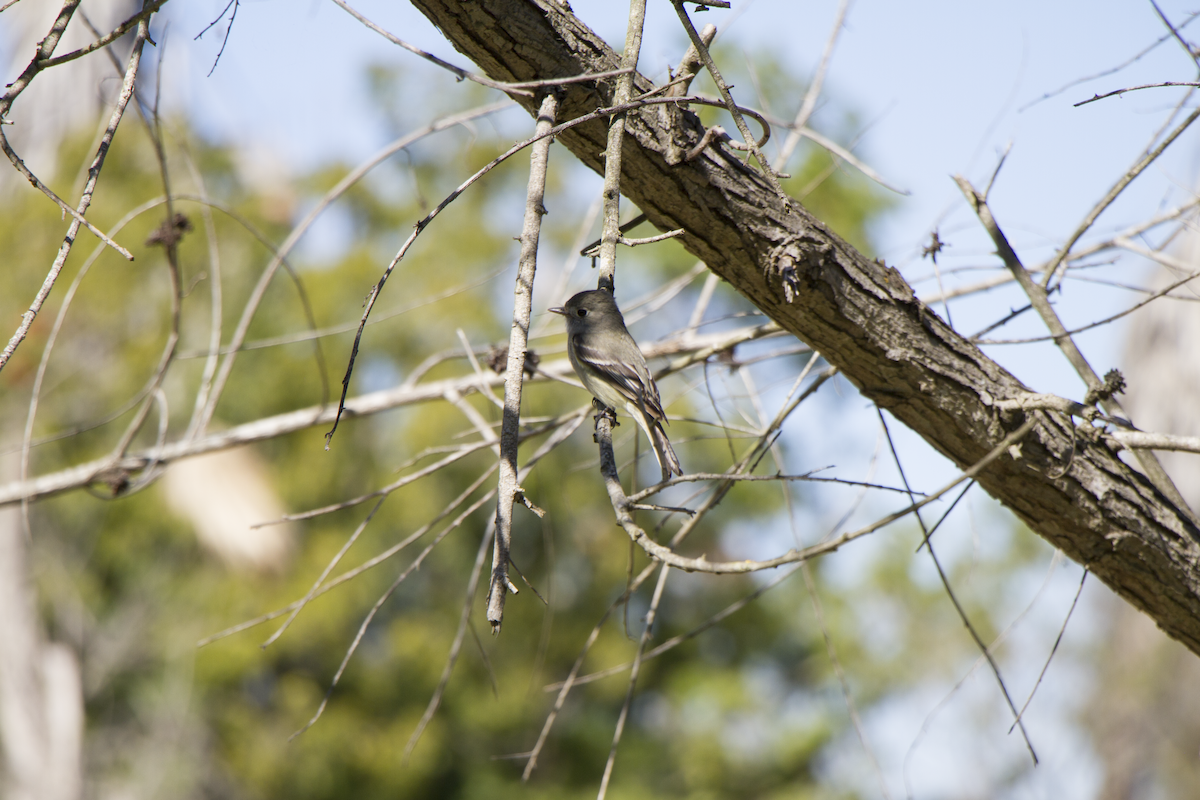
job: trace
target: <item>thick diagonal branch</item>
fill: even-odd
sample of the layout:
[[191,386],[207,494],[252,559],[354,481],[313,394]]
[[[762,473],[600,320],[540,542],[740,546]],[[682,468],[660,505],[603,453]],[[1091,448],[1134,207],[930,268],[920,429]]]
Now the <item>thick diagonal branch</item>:
[[[919,301],[898,272],[857,252],[794,201],[786,209],[763,176],[717,145],[688,162],[683,157],[705,134],[698,117],[685,109],[665,106],[666,112],[638,110],[627,115],[620,190],[662,231],[684,228],[681,244],[775,321],[818,351],[868,398],[910,427],[962,469],[974,464],[1022,418],[1038,421],[1020,445],[1020,459],[1001,459],[979,476],[979,483],[1033,529],[1155,619],[1164,630],[1200,654],[1200,531],[1182,510],[1102,442],[1078,442],[1070,425],[1053,412],[1004,411],[995,403],[1030,391]],[[620,56],[560,3],[549,0],[412,0],[454,45],[494,80],[525,81],[617,69]],[[563,132],[557,139],[590,168],[600,174],[608,127],[598,119]],[[559,118],[572,119],[611,101],[613,86],[601,81],[569,85],[560,104]],[[634,77],[635,93],[651,91],[655,86],[642,76]],[[537,105],[521,97],[517,101],[534,114]]]

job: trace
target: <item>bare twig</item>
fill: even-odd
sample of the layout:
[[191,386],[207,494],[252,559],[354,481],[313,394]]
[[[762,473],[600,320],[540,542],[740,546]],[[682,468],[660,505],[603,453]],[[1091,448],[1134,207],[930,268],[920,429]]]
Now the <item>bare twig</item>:
[[14,101],[44,67],[40,65],[51,58],[81,0],[65,0],[48,33],[38,44],[34,57],[18,77],[6,86],[7,91],[0,97],[0,119],[6,117]]
[[[486,544],[494,527],[494,518],[488,522],[488,534],[481,545],[468,587],[459,628],[440,681],[421,720],[406,746],[405,751],[406,758],[415,746],[428,722],[436,711],[456,660],[462,637],[464,623],[469,620],[470,606],[486,552]],[[529,460],[517,475],[517,484],[526,479],[538,461],[564,441],[581,423],[584,416],[582,412],[573,420],[573,424],[564,425],[532,454]],[[487,497],[495,493],[493,489]]]
[[1067,626],[1081,595],[1089,570],[1085,567],[1076,593],[1045,663],[1026,701],[1022,706],[1009,732],[1020,723],[1025,712],[1037,691],[1061,642]]
[[152,14],[156,13],[168,0],[149,0],[140,11],[121,23],[109,33],[101,37],[89,45],[61,56],[39,60],[37,64],[39,70],[53,67],[76,59],[108,45],[120,38],[144,19],[148,19]]
[[[622,146],[625,133],[626,112],[621,111],[612,115],[609,125],[605,155],[604,185],[602,190],[603,206],[603,216],[598,283],[598,287],[615,293],[616,244],[619,237],[620,189],[622,158]],[[635,71],[639,60],[646,5],[645,0],[630,0],[625,43],[620,66],[631,71],[618,79],[612,103],[618,107],[628,102],[632,95]]]
[[[396,152],[427,136],[485,114],[494,112],[505,106],[494,104],[442,118],[387,145],[338,182],[292,231],[275,252],[247,301],[229,344],[228,350],[213,385],[207,405],[196,430],[201,434],[206,431],[231,373],[237,356],[260,304],[275,274],[300,239],[323,211],[335,200],[361,179],[368,171]],[[341,400],[345,399],[347,386],[343,385]]]
[[1156,83],[1139,85],[1111,91],[1101,94],[1096,94],[1090,98],[1073,104],[1073,107],[1078,107],[1115,96],[1120,96],[1126,93],[1136,91],[1153,88],[1174,87],[1200,87],[1200,82],[1183,82],[1168,81]]
[[[665,233],[643,238],[627,238],[623,236],[618,236],[615,241],[616,244],[632,247],[653,243],[680,237],[685,233],[684,229],[676,229]],[[585,257],[595,257],[599,255],[602,243],[600,240],[581,250],[580,254]],[[644,215],[639,215],[640,219],[624,224],[621,228],[633,227],[635,223],[639,223],[645,220]]]
[[369,29],[381,35],[389,41],[454,74],[460,81],[466,79],[484,86],[517,95],[531,97],[534,93],[526,89],[517,88],[458,67],[434,55],[400,39],[373,22],[343,0],[332,1]]
[[1180,45],[1184,52],[1197,68],[1200,73],[1200,58],[1189,43],[1185,40],[1175,26],[1169,19],[1161,9],[1155,0],[1150,0],[1152,6],[1163,23],[1168,29],[1171,34]]
[[[926,525],[918,510],[915,515],[923,534],[923,544],[929,553],[944,589],[962,622],[991,668],[995,678],[1021,732],[1035,766],[1039,763],[1038,757],[1001,674],[999,666],[968,616],[953,590],[943,567],[934,550],[930,537],[932,533]],[[908,481],[882,410],[877,408],[877,412],[902,481],[907,487]]]
[[1156,147],[1150,149],[1120,178],[1091,210],[1059,250],[1046,268],[1042,282],[1042,287],[1048,287],[1065,265],[1065,260],[1071,249],[1093,224],[1100,215],[1121,193],[1127,186],[1151,164],[1200,116],[1200,108],[1197,108]]
[[[409,575],[418,568],[424,559],[443,538],[449,532],[458,527],[457,523],[449,526],[407,567],[401,572],[385,592],[380,596],[363,621],[332,680],[329,688],[315,713],[305,725],[290,736],[289,740],[293,739],[305,732],[321,717],[330,697],[374,617],[382,606]],[[472,595],[482,565],[483,555],[490,540],[492,531],[490,522],[482,539],[469,587]],[[461,645],[461,635],[456,640],[456,647]]]
[[805,128],[814,110],[819,97],[833,52],[852,0],[840,0],[833,26],[827,39],[820,63],[793,122],[792,129],[781,148],[774,165],[775,170],[784,170],[791,156],[804,133]]
[[[190,438],[197,435],[203,414],[219,362],[223,324],[223,280],[218,239],[210,205],[206,202],[201,202],[201,211],[204,221],[209,260],[210,310],[209,343],[186,435]],[[207,201],[207,192],[202,173],[192,158],[185,152],[187,165],[203,201]]]
[[601,414],[597,418],[596,435],[600,451],[600,466],[617,521],[631,538],[653,558],[683,571],[719,574],[738,574],[759,571],[806,560],[835,551],[845,544],[881,528],[936,500],[963,481],[971,479],[1006,452],[1008,447],[1023,438],[1037,422],[1036,418],[1029,419],[1019,428],[1008,435],[982,459],[943,487],[925,498],[860,529],[844,533],[820,544],[802,549],[793,549],[773,559],[723,562],[709,562],[706,557],[691,558],[678,555],[673,547],[685,532],[692,529],[695,518],[688,521],[674,537],[670,547],[657,543],[640,527],[636,525],[628,511],[629,502],[621,486],[612,447],[611,420]]
[[[307,604],[313,599],[330,573],[358,539],[387,499],[386,495],[379,499],[329,562],[315,581],[306,595],[295,603],[291,614],[260,646],[265,649],[275,642],[288,628]],[[478,486],[481,481],[477,481],[462,495],[447,507],[446,512],[455,507]],[[409,539],[413,540],[426,531],[429,526],[425,526]]]
[[[1109,324],[1134,312],[1180,287],[1200,277],[1200,270],[1195,270],[1159,290],[1149,291],[1143,300],[1121,311],[1096,321],[1065,331],[1065,334],[1070,336]],[[978,341],[982,344],[1022,344],[1059,339],[1054,335],[1008,339],[993,339],[979,340],[978,335],[971,337],[971,341]],[[1121,245],[1134,252],[1145,252],[1148,258],[1156,258],[1155,254],[1129,242]]]
[[622,605],[658,567],[654,563],[645,567],[629,584],[624,592],[611,603],[599,620],[593,627],[573,665],[566,680],[562,683],[555,701],[545,721],[534,748],[524,756],[527,760],[522,776],[522,781],[528,781],[536,767],[537,761],[557,717],[562,708],[569,693],[575,684],[575,680],[591,648],[597,639],[602,628],[614,610]]
[[[1172,33],[1168,32],[1130,58],[1114,67],[1101,72],[1073,80],[1053,91],[1046,93],[1018,109],[1019,114],[1039,103],[1052,98],[1078,85],[1117,73],[1136,62],[1155,49],[1164,42],[1172,38]],[[1200,12],[1191,12],[1185,22],[1178,27],[1180,31],[1200,16]]]
[[[770,581],[752,593],[736,601],[685,633],[673,637],[645,653],[643,661],[650,660],[671,650],[703,633],[756,600],[768,591],[790,578],[801,566],[793,565],[781,572]],[[629,670],[633,662],[628,662],[574,678],[573,685],[580,686]],[[561,681],[544,686],[542,691],[549,692],[561,690],[566,681]]]
[[[973,208],[997,248],[997,253],[1020,285],[1050,331],[1055,343],[1091,391],[1098,391],[1105,385],[1079,350],[1048,300],[1045,281],[1040,285],[1031,278],[994,218],[986,202],[964,177],[956,176],[955,180]],[[1194,519],[1195,516],[1153,453],[1145,450],[1134,451],[1149,478],[1179,509]],[[1128,418],[1116,397],[1109,396],[1101,402],[1107,413]],[[1047,279],[1078,237],[1076,235],[1060,252],[1059,256],[1046,269]],[[1200,108],[1190,118],[1200,117]],[[1183,131],[1180,127],[1175,135]],[[1077,233],[1082,236],[1083,228]]]
[[224,18],[225,14],[232,7],[233,10],[223,38],[221,46],[206,77],[211,77],[217,66],[227,44],[235,21],[237,12],[240,7],[240,0],[230,0],[218,16],[198,34],[193,39],[198,40],[210,29],[217,25],[220,20]]
[[405,746],[402,758],[406,762],[438,708],[447,686],[461,649],[470,618],[471,608],[482,571],[488,547],[494,537],[494,520],[490,520],[486,527],[468,581],[458,627],[437,686],[421,718]]
[[900,187],[890,182],[879,173],[856,156],[848,149],[828,138],[808,128],[798,129],[800,135],[812,141],[819,146],[827,150],[831,154],[845,161],[869,178],[885,188],[898,194],[906,196],[910,195],[911,191]]
[[[82,264],[64,295],[42,353],[32,386],[24,433],[21,441],[20,481],[27,480],[31,449],[34,443],[32,434],[43,385],[50,358],[77,291],[92,266],[106,248],[101,242]],[[165,202],[164,198],[156,198],[133,209],[114,225],[110,232],[115,234],[139,216]],[[148,393],[144,388],[135,397],[129,407],[138,404]]]
[[615,728],[612,743],[596,800],[604,800],[614,765],[617,750],[632,701],[646,645],[651,636],[655,619],[670,570],[661,565],[659,575],[645,619],[644,629],[639,640],[632,667],[625,698]]
[[[74,218],[48,274],[29,308],[22,316],[22,322],[0,355],[0,371],[6,365],[15,349],[23,340],[54,285],[72,248],[81,225],[86,227],[104,242],[132,261],[132,254],[117,244],[83,217],[90,205],[101,170],[118,126],[133,92],[142,52],[149,30],[148,18],[143,18],[138,23],[137,32],[120,94],[89,170],[89,176],[77,209],[70,207],[31,173],[10,146],[0,126],[0,147],[23,175]],[[15,83],[0,101],[0,117],[4,116],[19,90]],[[78,0],[68,0],[55,25],[65,26]],[[46,49],[45,39],[39,53]]]
[[[198,648],[272,620],[290,612],[298,611],[307,602],[366,572],[393,557],[423,536],[452,512],[489,478],[494,470],[494,466],[484,472],[465,490],[430,521],[399,542],[356,567],[346,571],[322,584],[304,597],[284,607],[242,622],[199,640],[196,644]],[[461,525],[477,510],[492,500],[494,493],[492,489],[475,500],[457,516],[415,560],[422,560],[443,537]]]
[[[496,467],[487,470],[470,486],[428,523],[398,543],[354,568],[324,583],[311,597],[316,597],[384,562],[421,537],[447,516],[489,478]],[[564,442],[583,422],[586,407],[565,419],[532,455],[521,473],[522,480],[537,462]],[[456,517],[414,561],[417,566],[448,533],[460,526],[477,510],[493,499],[495,492],[493,488],[473,502]],[[297,608],[303,602],[298,600],[286,607],[244,622],[201,640],[196,645],[200,647],[276,618]]]
[[[987,657],[981,653],[960,680],[949,691],[926,717],[909,747],[904,759],[903,774],[908,796],[910,800],[914,797],[908,775],[910,760],[922,739],[928,732],[933,719],[982,664],[986,663]],[[1049,585],[1057,566],[1063,557],[1061,551],[1056,550],[1051,560],[1050,566],[1040,587],[1026,606],[994,639],[988,647],[989,652],[995,653],[1022,621],[1032,610]]]
[[745,143],[757,159],[768,182],[785,208],[790,207],[791,200],[783,190],[776,173],[751,134],[740,109],[734,102],[729,89],[705,44],[697,32],[684,7],[683,0],[671,0],[677,14],[687,33],[714,81]]
[[[503,618],[503,610],[509,582],[508,569],[515,496],[523,491],[517,480],[517,465],[520,412],[537,256],[542,217],[545,213],[544,198],[551,138],[543,138],[531,150],[531,161],[517,278],[514,294],[514,306],[506,366],[504,406],[500,439],[500,460],[493,560],[487,603],[487,617],[494,633],[499,633]],[[543,99],[536,122],[537,133],[543,133],[553,127],[557,110],[557,97],[551,92]]]

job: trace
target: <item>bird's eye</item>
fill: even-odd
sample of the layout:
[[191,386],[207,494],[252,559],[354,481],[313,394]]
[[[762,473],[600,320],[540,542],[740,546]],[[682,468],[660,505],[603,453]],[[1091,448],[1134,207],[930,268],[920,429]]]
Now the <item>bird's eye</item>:
[[584,308],[579,308],[576,313],[580,317],[584,317],[588,315],[588,310]]

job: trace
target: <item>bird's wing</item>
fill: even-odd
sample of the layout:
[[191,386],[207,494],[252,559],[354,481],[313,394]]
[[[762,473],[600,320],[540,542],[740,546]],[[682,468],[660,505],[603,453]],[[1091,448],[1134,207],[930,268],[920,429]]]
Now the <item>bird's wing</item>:
[[651,419],[664,420],[665,415],[656,385],[645,366],[644,361],[639,365],[628,364],[605,355],[586,344],[583,336],[575,336],[574,343],[576,356],[597,372],[601,373],[622,395],[636,406],[643,407]]

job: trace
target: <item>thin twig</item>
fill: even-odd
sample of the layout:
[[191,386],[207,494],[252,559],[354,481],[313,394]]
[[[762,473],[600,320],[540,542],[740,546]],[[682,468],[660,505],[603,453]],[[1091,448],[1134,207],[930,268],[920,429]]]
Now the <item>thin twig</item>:
[[[1032,279],[1000,228],[984,198],[962,176],[955,176],[955,180],[997,248],[997,253],[1013,275],[1048,328],[1056,344],[1091,392],[1099,392],[1105,384],[1096,373],[1076,345],[1049,301],[1045,287],[1057,265],[1086,228],[1081,228],[1068,244],[1063,247],[1058,257],[1046,267],[1046,279],[1040,284]],[[1153,453],[1146,450],[1134,451],[1147,475],[1159,490],[1190,518],[1195,521],[1195,515]],[[1118,401],[1111,394],[1101,402],[1108,414],[1128,418]],[[1200,118],[1200,108],[1190,118]],[[1183,131],[1181,126],[1173,136]]]
[[[544,138],[532,147],[520,256],[514,292],[514,307],[506,364],[504,408],[500,436],[500,459],[493,559],[487,602],[487,618],[494,634],[499,633],[503,618],[503,611],[509,583],[508,570],[515,496],[523,489],[517,481],[520,413],[535,275],[542,217],[546,212],[544,201],[551,138]],[[554,124],[557,111],[557,96],[551,91],[542,101],[536,123],[537,133],[548,131]]]
[[[64,295],[42,353],[32,386],[24,431],[20,447],[19,481],[26,481],[32,448],[34,444],[33,431],[42,389],[50,358],[53,352],[66,317],[79,287],[95,262],[105,250],[103,243],[99,243],[81,266]],[[114,225],[110,232],[115,234],[139,216],[165,202],[164,198],[156,198],[133,209]],[[140,402],[148,393],[144,386],[127,407],[121,409],[121,415]]]
[[39,69],[47,69],[76,59],[108,45],[120,38],[144,19],[148,19],[152,14],[156,13],[168,0],[149,0],[141,10],[120,24],[109,33],[101,37],[89,45],[61,56],[40,60],[36,63]]
[[1127,186],[1163,153],[1196,119],[1200,118],[1200,108],[1197,108],[1156,147],[1147,151],[1110,189],[1092,209],[1059,250],[1046,268],[1042,283],[1043,288],[1048,287],[1064,267],[1064,263],[1071,249],[1090,228],[1103,211],[1111,205]]
[[1090,98],[1073,104],[1073,107],[1078,107],[1115,96],[1119,96],[1129,92],[1153,88],[1174,87],[1200,87],[1200,82],[1183,82],[1167,81],[1165,82],[1139,85],[1111,91],[1101,94],[1096,94]]
[[[377,600],[361,624],[338,669],[335,674],[325,695],[317,710],[307,723],[289,737],[289,741],[304,733],[316,723],[322,715],[333,692],[374,617],[403,581],[419,567],[423,560],[450,530],[458,526],[450,526],[445,530],[407,567],[401,572],[389,587]],[[481,541],[480,551],[485,553],[486,545],[490,540],[491,530],[490,523]],[[477,579],[479,571],[482,566],[482,554],[477,559],[472,578]],[[455,642],[461,645],[461,636]],[[474,580],[469,584],[474,590]]]
[[[907,751],[903,763],[903,776],[909,800],[914,797],[909,777],[909,768],[910,760],[922,739],[928,732],[935,716],[950,700],[982,664],[986,663],[986,657],[981,654],[957,683],[927,715]],[[1032,610],[1049,585],[1058,564],[1063,557],[1061,551],[1056,550],[1051,560],[1050,566],[1040,587],[1026,606],[995,638],[988,647],[989,652],[995,653],[1000,646]]]
[[[1105,71],[1073,80],[1053,91],[1046,93],[1018,109],[1019,114],[1037,104],[1054,97],[1078,85],[1117,73],[1141,59],[1160,45],[1172,37],[1172,33],[1168,32],[1127,60]],[[1179,27],[1180,31],[1200,16],[1200,12],[1191,12],[1186,21]]]
[[344,0],[334,0],[332,1],[369,29],[382,36],[391,42],[456,75],[460,81],[466,79],[484,86],[513,94],[529,97],[533,97],[533,92],[526,89],[517,88],[458,67],[434,55],[400,39],[376,24],[356,10]]
[[792,129],[780,150],[773,167],[780,171],[785,169],[790,158],[804,133],[805,128],[814,110],[823,85],[837,40],[842,29],[852,0],[841,0],[836,13],[834,23],[826,42],[825,48],[817,70],[803,100],[792,125]]
[[[685,633],[674,636],[644,654],[643,661],[652,659],[672,650],[717,625],[722,621],[748,605],[795,574],[801,565],[793,565],[781,572],[770,581],[752,593],[736,601]],[[573,682],[575,686],[581,686],[629,670],[633,662],[628,662],[577,677]],[[558,691],[563,687],[565,680],[543,686],[543,691],[548,692]]]
[[[934,550],[930,539],[931,533],[918,510],[915,515],[923,534],[923,544],[929,553],[944,589],[960,619],[981,652],[985,656],[1004,697],[1022,734],[1035,766],[1039,763],[1038,757],[1001,674],[999,666],[968,616],[953,590],[943,567]],[[877,412],[902,481],[908,486],[908,481],[882,410],[877,408]]]
[[200,39],[207,31],[215,26],[223,18],[232,6],[233,11],[219,50],[215,58],[212,67],[205,77],[211,77],[217,66],[228,42],[237,13],[240,7],[240,0],[229,0],[229,1],[218,17],[210,23],[198,34],[194,37],[194,41]]
[[715,83],[745,143],[756,157],[769,184],[775,192],[784,208],[790,207],[791,200],[780,185],[777,174],[758,146],[747,125],[740,109],[733,100],[728,86],[724,80],[709,51],[697,32],[684,7],[683,0],[671,0],[679,18]]
[[808,560],[837,550],[845,544],[880,529],[936,500],[962,482],[971,479],[1005,453],[1010,446],[1025,436],[1039,421],[1035,418],[1029,419],[1019,428],[1005,437],[986,456],[943,487],[925,498],[858,530],[847,532],[822,543],[802,549],[794,548],[773,559],[720,562],[710,562],[703,556],[692,558],[680,556],[670,547],[657,543],[641,528],[634,523],[627,510],[628,502],[621,487],[612,450],[611,423],[602,415],[597,421],[597,437],[601,454],[601,468],[617,520],[631,538],[653,558],[680,570],[718,574],[739,574],[759,571]]
[[609,754],[596,800],[604,800],[615,762],[616,753],[628,715],[640,670],[645,647],[651,636],[655,619],[670,570],[661,565],[659,575],[645,619],[644,629],[639,640],[632,667],[625,698],[616,724]]
[[490,520],[485,529],[467,585],[458,627],[437,686],[422,716],[404,748],[402,759],[406,764],[408,759],[439,706],[458,658],[470,618],[471,608],[484,564],[488,547],[494,537],[494,520]]
[[[0,355],[0,371],[4,368],[15,350],[23,340],[54,285],[72,248],[81,225],[86,227],[104,242],[132,261],[134,256],[85,219],[84,215],[90,206],[99,176],[119,124],[133,92],[143,48],[149,32],[149,22],[144,18],[138,22],[137,32],[120,94],[89,170],[89,175],[77,208],[71,208],[30,172],[9,144],[0,125],[0,147],[23,175],[74,218],[70,225],[49,272],[28,310],[23,314],[21,323]],[[0,117],[3,117],[18,90],[15,84],[0,102]],[[68,0],[55,25],[61,23],[64,28],[70,17],[68,6],[72,12],[78,0]],[[45,41],[39,53],[45,48]]]
[[[1148,296],[1141,301],[1121,311],[1096,321],[1071,329],[1063,331],[1066,335],[1070,336],[1109,324],[1138,310],[1156,300],[1167,295],[1172,291],[1200,277],[1200,270],[1195,270],[1161,289],[1148,292]],[[1057,342],[1061,334],[1009,339],[978,339],[980,333],[970,339],[981,344],[1019,344],[1039,342],[1052,340]],[[1131,247],[1126,248],[1134,252],[1139,252],[1140,248],[1130,242]]]
[[[625,133],[626,111],[613,114],[609,122],[605,156],[605,167],[602,193],[603,203],[603,221],[599,256],[600,260],[597,288],[615,292],[616,244],[619,237],[620,187],[622,160],[622,146]],[[618,79],[612,103],[618,107],[628,102],[632,96],[635,73],[640,53],[646,6],[645,0],[630,0],[624,49],[621,59],[621,68],[631,71]]]
[[[502,108],[499,103],[442,118],[410,133],[386,146],[349,173],[322,198],[281,244],[264,270],[247,301],[229,344],[228,353],[222,362],[203,415],[196,429],[201,435],[206,431],[231,373],[239,350],[249,331],[250,326],[275,274],[300,239],[323,211],[334,201],[361,179],[367,172],[394,153],[432,134]],[[347,387],[345,385],[340,399],[344,402]]]
[[[666,240],[680,237],[687,232],[683,229],[675,229],[675,230],[649,237],[639,238],[628,238],[621,236],[616,239],[616,244],[632,247],[659,242]],[[580,254],[586,257],[593,257],[599,255],[600,245],[599,241],[592,249],[584,251]]]
[[1037,691],[1061,642],[1067,626],[1081,595],[1087,577],[1089,573],[1089,569],[1085,567],[1076,594],[1059,631],[1053,646],[1029,696],[1017,715],[1017,718],[1009,729],[1009,733],[1021,721],[1025,712]]

